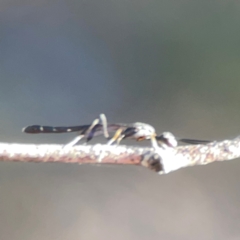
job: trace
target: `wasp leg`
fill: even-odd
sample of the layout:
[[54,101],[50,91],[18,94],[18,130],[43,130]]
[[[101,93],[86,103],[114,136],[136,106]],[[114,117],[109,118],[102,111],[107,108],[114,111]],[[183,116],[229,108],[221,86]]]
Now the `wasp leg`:
[[134,127],[128,127],[128,128],[124,130],[117,140],[117,144],[119,144],[122,139],[129,138],[133,137],[137,132],[136,128]]
[[150,138],[152,146],[155,150],[159,148],[158,142],[157,142],[156,138],[156,134],[153,134],[153,136],[152,134]]
[[85,134],[86,138],[86,142],[89,142],[94,136],[94,134],[99,126],[98,123],[99,125],[99,118],[95,119],[87,130],[86,130]]
[[95,119],[85,133],[86,137],[88,133],[89,135],[91,132],[98,123],[99,125],[99,118],[98,118],[96,119]]
[[108,126],[107,122],[107,118],[106,118],[105,114],[100,114],[100,116],[99,117],[102,123],[103,130],[104,136],[106,139],[109,139]]
[[[107,127],[108,127],[107,123],[107,119],[105,115],[106,114],[100,114],[98,119],[94,120],[94,121],[87,131],[86,134],[86,142],[89,142],[94,136],[94,135],[97,131],[102,129],[104,137],[108,139],[109,139],[109,135]],[[99,121],[101,121],[102,125],[99,124]]]
[[[94,127],[99,123],[99,119],[95,119],[90,126],[85,129],[76,137],[70,142],[64,146],[67,147],[71,147],[75,145],[83,138],[87,136],[87,138],[88,142],[90,139],[91,141],[92,136],[91,138],[91,132]],[[89,139],[88,141],[88,137]]]
[[123,129],[121,128],[119,128],[115,133],[113,137],[108,141],[107,145],[111,145],[120,138],[121,138]]
[[75,145],[83,138],[84,138],[85,135],[83,134],[82,136],[82,134],[74,138],[71,142],[67,143],[64,147],[71,147]]
[[123,129],[122,128],[116,131],[116,132],[113,138],[112,137],[112,142],[111,142],[112,144],[115,140],[116,141],[118,145],[120,143],[122,139],[134,137],[133,136],[137,133],[136,128],[132,127],[129,127],[127,128],[123,131]]
[[117,141],[117,145],[119,145],[121,141],[121,140],[125,138],[125,135],[121,134],[117,140],[116,143]]

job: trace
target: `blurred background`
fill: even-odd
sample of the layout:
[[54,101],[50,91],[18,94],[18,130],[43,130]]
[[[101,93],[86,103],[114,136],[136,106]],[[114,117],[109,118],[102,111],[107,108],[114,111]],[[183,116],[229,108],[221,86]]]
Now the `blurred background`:
[[[75,134],[49,135],[29,135],[21,133],[22,126],[35,124],[63,126],[85,124],[89,123],[101,113],[105,113],[110,122],[121,122],[128,123],[140,121],[152,124],[158,132],[169,131],[180,137],[218,140],[235,137],[240,134],[240,113],[239,109],[240,95],[240,33],[239,29],[240,17],[240,5],[239,1],[135,0],[52,0],[0,0],[0,108],[1,116],[0,129],[2,142],[33,143],[66,143],[74,138]],[[83,166],[71,164],[0,163],[0,238],[5,240],[102,239],[128,240],[163,239],[175,240],[179,239],[194,240],[202,239],[235,240],[240,238],[240,200],[239,175],[240,163],[235,161],[183,169],[162,177],[142,167],[126,166]],[[106,142],[101,137],[94,142]],[[137,144],[130,140],[127,144]],[[142,144],[149,146],[148,141]]]

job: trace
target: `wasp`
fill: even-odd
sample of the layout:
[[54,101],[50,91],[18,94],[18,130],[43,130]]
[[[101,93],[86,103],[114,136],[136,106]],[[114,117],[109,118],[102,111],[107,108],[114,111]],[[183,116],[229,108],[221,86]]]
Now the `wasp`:
[[[159,135],[156,134],[154,127],[146,123],[138,122],[128,124],[120,123],[108,123],[105,114],[99,114],[101,115],[90,124],[86,125],[70,126],[69,127],[63,126],[56,127],[50,126],[33,125],[23,128],[22,131],[26,133],[36,134],[41,133],[57,133],[78,132],[78,135],[69,143],[65,146],[73,146],[77,144],[80,140],[84,138],[86,139],[86,143],[90,141],[93,137],[103,135],[108,141],[107,145],[111,145],[115,143],[118,144],[124,139],[134,139],[138,141],[147,140],[151,140],[152,145],[155,149],[160,146],[164,148],[171,147],[177,147],[179,142],[190,144],[206,144],[212,142],[208,140],[201,140],[182,138],[176,138],[173,134],[169,132],[165,132]],[[113,133],[111,137],[109,133]]]

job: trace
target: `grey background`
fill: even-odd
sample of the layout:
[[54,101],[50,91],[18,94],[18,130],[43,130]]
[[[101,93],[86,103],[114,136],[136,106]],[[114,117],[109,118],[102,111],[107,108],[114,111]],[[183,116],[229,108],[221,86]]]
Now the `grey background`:
[[[0,0],[0,108],[1,116],[0,129],[2,142],[35,143],[66,143],[75,136],[70,134],[56,135],[29,135],[21,133],[21,128],[30,124],[65,125],[85,124],[90,122],[103,111],[111,122],[129,122],[140,121],[152,124],[159,133],[168,130],[178,136],[205,139],[222,139],[236,137],[240,132],[240,78],[240,5],[238,1],[137,0],[67,0],[43,1],[25,0]],[[235,240],[240,238],[240,198],[239,175],[240,163],[233,161],[184,169],[165,176],[160,176],[144,168],[119,166],[83,166],[66,164],[0,163],[0,239],[10,240],[21,239],[27,240],[80,239],[142,239],[183,239],[196,240],[204,239]],[[105,141],[100,138],[94,141]]]

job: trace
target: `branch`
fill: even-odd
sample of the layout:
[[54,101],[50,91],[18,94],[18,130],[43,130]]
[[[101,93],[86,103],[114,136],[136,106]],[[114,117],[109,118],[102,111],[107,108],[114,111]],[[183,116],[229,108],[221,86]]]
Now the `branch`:
[[80,145],[72,147],[65,147],[62,145],[44,145],[22,144],[16,144],[0,143],[0,161],[36,162],[57,162],[68,163],[91,164],[97,163],[106,164],[122,164],[141,165],[153,170],[161,174],[164,174],[185,167],[197,165],[204,165],[212,162],[230,160],[240,157],[240,136],[232,140],[227,140],[219,142],[212,142],[208,144],[200,145],[190,145],[164,149],[159,147],[158,149],[127,146],[120,145],[116,146],[103,145],[99,144],[93,145]]

